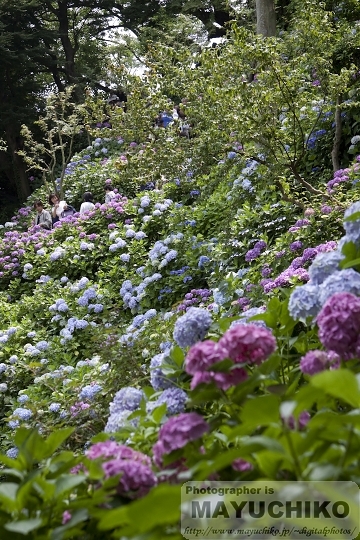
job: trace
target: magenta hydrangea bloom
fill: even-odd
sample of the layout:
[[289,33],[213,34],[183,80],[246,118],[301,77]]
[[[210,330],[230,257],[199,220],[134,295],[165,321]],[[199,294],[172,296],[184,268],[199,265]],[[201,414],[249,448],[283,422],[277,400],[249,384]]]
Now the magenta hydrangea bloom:
[[313,375],[322,371],[330,367],[333,369],[337,369],[340,364],[340,359],[338,355],[333,352],[329,352],[318,350],[310,350],[306,355],[301,358],[300,363],[300,370],[304,373],[309,375]]
[[253,470],[253,465],[249,462],[241,458],[236,458],[232,463],[232,467],[235,471],[244,472]]
[[164,425],[160,429],[157,443],[153,446],[154,462],[161,468],[163,455],[168,454],[176,450],[184,447],[188,442],[193,441],[199,438],[209,430],[209,426],[199,414],[194,412],[190,413],[183,413],[177,416],[173,417],[166,421]]
[[113,459],[103,464],[103,468],[106,478],[107,478],[121,474],[117,490],[119,494],[131,498],[142,496],[146,494],[151,488],[157,484],[157,479],[149,466],[134,460],[118,459]]
[[227,390],[232,386],[239,384],[247,379],[248,375],[245,369],[241,367],[233,369],[226,373],[222,372],[207,371],[195,373],[191,382],[190,388],[193,390],[195,387],[202,383],[207,384],[214,383],[219,388],[223,390]]
[[227,357],[227,351],[224,349],[217,343],[211,340],[206,340],[202,342],[199,342],[191,347],[187,354],[185,361],[185,371],[190,374],[195,375],[198,371],[202,372],[208,369],[212,365],[223,360]]
[[360,355],[360,298],[350,293],[343,292],[332,295],[326,302],[317,317],[317,322],[319,329],[319,338],[321,342],[327,350],[333,351],[345,360],[351,359]]
[[219,345],[227,351],[228,357],[237,363],[249,363],[258,365],[267,359],[276,349],[276,340],[269,330],[253,324],[235,325],[225,333],[219,341]]
[[117,459],[137,461],[146,465],[151,466],[151,460],[148,456],[125,445],[118,444],[114,441],[108,440],[106,441],[97,443],[91,446],[86,452],[86,456],[90,459],[96,459],[101,458],[106,459],[113,458]]

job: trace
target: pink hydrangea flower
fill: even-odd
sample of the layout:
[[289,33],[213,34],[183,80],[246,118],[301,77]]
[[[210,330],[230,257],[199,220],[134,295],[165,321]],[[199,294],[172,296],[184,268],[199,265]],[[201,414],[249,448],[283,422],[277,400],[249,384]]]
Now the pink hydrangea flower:
[[276,349],[276,340],[269,330],[253,324],[245,324],[243,325],[235,325],[226,332],[219,341],[220,346],[227,350],[228,357],[237,363],[241,363],[260,364],[268,358]]

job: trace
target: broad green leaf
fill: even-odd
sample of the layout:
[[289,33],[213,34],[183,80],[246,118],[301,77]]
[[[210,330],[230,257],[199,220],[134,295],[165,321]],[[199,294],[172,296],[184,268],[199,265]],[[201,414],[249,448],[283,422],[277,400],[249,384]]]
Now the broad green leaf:
[[79,474],[74,475],[73,473],[68,475],[62,475],[56,482],[55,496],[57,497],[61,494],[65,492],[70,491],[74,488],[82,483],[86,480],[86,476]]
[[167,484],[161,484],[155,488],[146,496],[138,500],[114,510],[107,510],[104,514],[99,523],[99,530],[110,530],[114,528],[121,527],[122,534],[123,536],[147,533],[156,527],[171,524],[176,524],[180,518],[181,486],[171,486]]
[[46,457],[50,457],[73,432],[75,428],[65,428],[57,430],[52,433],[48,437],[45,442],[47,450]]
[[41,518],[34,518],[32,519],[15,521],[5,524],[4,526],[8,531],[15,532],[25,535],[39,528],[42,524]]
[[325,371],[316,375],[311,378],[310,383],[313,387],[322,389],[326,393],[347,403],[353,407],[358,408],[360,407],[360,391],[358,381],[353,373],[346,369],[338,369],[340,370],[329,371]]

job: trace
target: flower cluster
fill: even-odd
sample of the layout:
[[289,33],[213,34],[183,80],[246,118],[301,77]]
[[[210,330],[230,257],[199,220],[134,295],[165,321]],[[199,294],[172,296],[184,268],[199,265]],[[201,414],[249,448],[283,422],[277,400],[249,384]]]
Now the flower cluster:
[[209,426],[199,414],[193,412],[191,413],[183,413],[177,416],[173,417],[166,421],[159,431],[158,440],[153,448],[154,460],[158,467],[161,467],[163,463],[163,456],[184,447],[189,442],[197,440],[209,430]]
[[203,339],[208,331],[210,327],[212,320],[211,314],[206,310],[201,308],[191,307],[184,315],[178,318],[175,324],[173,336],[177,344],[181,347],[188,347]]

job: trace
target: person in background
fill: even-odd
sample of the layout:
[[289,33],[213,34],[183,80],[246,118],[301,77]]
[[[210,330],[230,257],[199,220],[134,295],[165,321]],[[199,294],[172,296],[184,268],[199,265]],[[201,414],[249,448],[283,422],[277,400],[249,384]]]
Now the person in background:
[[105,203],[108,203],[116,197],[115,191],[114,193],[112,186],[108,185],[105,185]]
[[43,203],[39,200],[34,203],[34,208],[37,212],[33,225],[38,225],[42,228],[49,230],[52,228],[52,218],[50,212],[44,209],[44,207]]
[[61,201],[56,193],[51,193],[49,196],[49,203],[52,207],[51,215],[52,217],[52,224],[53,224],[59,221],[64,210],[66,210],[67,206],[68,206],[66,202],[65,201]]
[[82,214],[89,211],[94,209],[95,207],[94,203],[93,202],[93,196],[91,192],[85,192],[83,195],[83,201],[84,201],[81,205],[80,210],[80,214]]

